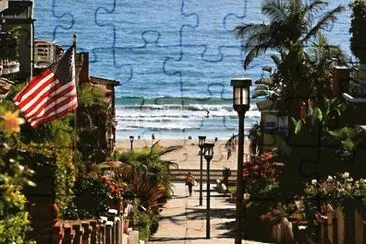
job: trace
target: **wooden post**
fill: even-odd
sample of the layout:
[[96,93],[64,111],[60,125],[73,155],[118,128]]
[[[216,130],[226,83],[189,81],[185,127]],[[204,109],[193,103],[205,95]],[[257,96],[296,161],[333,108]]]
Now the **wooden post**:
[[355,228],[354,232],[355,236],[355,244],[363,244],[363,233],[364,235],[363,224],[362,217],[361,213],[359,209],[355,209],[354,212],[355,212],[354,217],[354,224]]
[[97,239],[98,232],[98,228],[97,221],[95,220],[91,220],[90,223],[91,229],[92,227],[91,236],[91,243],[96,243]]
[[111,221],[107,221],[105,224],[105,243],[108,244],[112,244],[113,234],[113,222]]
[[90,242],[91,240],[91,235],[92,229],[89,222],[87,221],[83,221],[81,225],[82,225],[84,232],[83,230],[82,239],[82,244],[88,244],[92,242]]
[[340,244],[344,244],[345,237],[344,226],[344,214],[342,209],[339,205],[335,210],[335,217],[337,221],[337,243]]
[[334,242],[334,211],[329,211],[326,213],[327,217],[327,228],[328,232],[327,230],[328,235],[326,236],[328,236],[327,240],[328,238],[328,243],[333,244]]
[[83,231],[81,226],[80,223],[74,223],[73,225],[73,229],[75,232],[74,239],[72,243],[75,244],[81,244],[82,242],[82,237]]

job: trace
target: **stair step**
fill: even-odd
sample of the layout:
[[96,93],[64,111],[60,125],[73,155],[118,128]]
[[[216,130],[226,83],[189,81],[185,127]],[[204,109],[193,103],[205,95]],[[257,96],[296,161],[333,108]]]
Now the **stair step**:
[[[172,169],[171,168],[170,173],[172,177],[172,181],[179,182],[184,182],[186,178],[188,172],[191,172],[192,176],[197,180],[195,181],[199,181],[200,175],[200,170],[198,169]],[[222,180],[223,176],[222,171],[222,169],[213,169],[211,170],[210,171],[210,182],[212,183],[216,183],[217,178],[218,179]],[[229,178],[229,182],[232,183],[236,182],[236,177],[237,171],[235,170],[231,170],[231,175]],[[203,169],[202,174],[202,181],[205,182],[207,181],[206,173],[207,175],[207,170]]]

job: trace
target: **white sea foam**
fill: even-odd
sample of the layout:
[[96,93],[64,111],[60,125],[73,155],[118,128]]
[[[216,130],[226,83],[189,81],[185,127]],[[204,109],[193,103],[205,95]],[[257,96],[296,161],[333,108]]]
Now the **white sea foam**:
[[[229,131],[236,130],[238,117],[236,111],[234,111],[231,105],[216,105],[192,104],[184,106],[176,105],[152,105],[151,104],[144,106],[129,105],[127,106],[117,105],[116,107],[118,124],[117,129],[119,131],[134,131],[139,130],[162,131],[179,131],[183,130],[189,133],[189,131],[196,131],[206,129],[217,132],[219,134],[224,131],[228,134]],[[246,119],[252,123],[260,118],[260,114],[256,106],[252,105],[246,115]],[[232,132],[229,132],[230,136]]]

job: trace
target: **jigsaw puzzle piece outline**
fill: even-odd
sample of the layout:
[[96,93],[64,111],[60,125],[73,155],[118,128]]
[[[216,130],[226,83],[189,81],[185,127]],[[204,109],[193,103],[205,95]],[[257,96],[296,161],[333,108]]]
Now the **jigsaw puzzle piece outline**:
[[[86,7],[88,1],[76,1],[72,3],[76,6],[70,8],[70,3],[53,0],[52,5],[52,17],[54,17],[47,21],[53,21],[53,19],[57,19],[53,33],[53,41],[62,40],[67,40],[66,35],[71,40],[73,34],[77,34],[79,38],[78,39],[77,46],[78,50],[91,52],[95,48],[113,48],[115,41],[115,30],[112,26],[98,22],[97,13],[101,9],[108,11],[113,11],[116,1],[117,0],[112,0],[108,2],[104,1],[91,1],[88,7]],[[96,36],[94,32],[84,31],[90,29],[95,30],[95,26],[100,27],[100,34]],[[82,13],[76,16],[72,13],[74,9],[81,9]],[[80,20],[81,18],[85,18],[89,15],[89,21]],[[91,24],[94,28],[89,28],[85,23]],[[63,45],[68,46],[66,43],[59,43]],[[110,6],[111,10],[107,8]],[[111,36],[114,38],[107,38]]]
[[[194,41],[190,40],[191,39],[186,40],[186,38],[197,33],[202,34],[199,30],[201,25],[208,26],[201,20],[206,18],[199,14],[197,10],[197,6],[193,6],[194,10],[190,11],[186,9],[190,8],[189,4],[194,5],[188,0],[182,0],[182,14],[188,14],[192,15],[196,17],[196,24],[192,26],[184,26],[186,27],[190,27],[191,30],[182,28],[182,46],[199,46],[204,47],[202,54],[202,58],[209,62],[219,62],[223,55],[219,47],[235,47],[240,48],[241,46],[240,42],[235,40],[233,33],[234,32],[227,27],[228,17],[234,17],[240,19],[244,19],[246,15],[246,9],[247,1],[244,0],[243,13],[239,15],[234,13],[233,14],[231,10],[227,15],[227,10],[224,16],[220,19],[216,25],[221,26],[215,29],[221,30],[225,33],[228,33],[227,38],[217,45],[213,45],[210,43],[197,43],[197,40],[201,40],[203,38],[193,38]],[[215,53],[213,56],[211,49],[213,49],[212,46],[215,46]],[[207,13],[207,6],[205,6],[203,13]],[[217,5],[220,9],[221,12],[223,5]],[[212,17],[210,14],[209,22],[212,22]],[[217,30],[213,33],[217,36]],[[231,6],[228,4],[224,6]],[[212,57],[216,57],[213,60]]]

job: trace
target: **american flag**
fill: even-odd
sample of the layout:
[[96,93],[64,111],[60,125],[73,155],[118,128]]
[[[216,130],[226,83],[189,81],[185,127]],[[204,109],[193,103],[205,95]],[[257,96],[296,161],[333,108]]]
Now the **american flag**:
[[24,116],[33,128],[36,128],[39,124],[62,118],[68,113],[76,109],[78,105],[75,78],[75,68],[74,46],[71,46],[61,58],[59,61],[53,64],[31,80],[13,99],[15,103],[22,112]]

